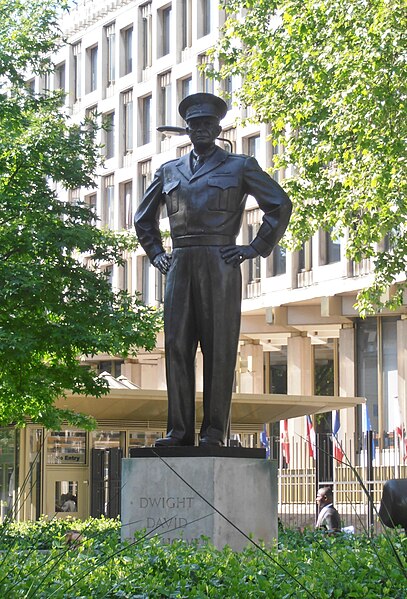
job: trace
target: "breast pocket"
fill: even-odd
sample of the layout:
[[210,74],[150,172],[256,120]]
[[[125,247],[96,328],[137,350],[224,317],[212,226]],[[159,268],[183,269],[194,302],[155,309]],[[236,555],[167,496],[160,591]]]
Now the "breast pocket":
[[165,200],[167,208],[167,212],[169,216],[179,211],[179,194],[176,192],[180,185],[180,180],[171,180],[164,183],[163,192],[165,195]]
[[209,194],[209,209],[219,211],[228,211],[233,212],[235,209],[237,201],[238,178],[233,175],[214,175],[208,178]]

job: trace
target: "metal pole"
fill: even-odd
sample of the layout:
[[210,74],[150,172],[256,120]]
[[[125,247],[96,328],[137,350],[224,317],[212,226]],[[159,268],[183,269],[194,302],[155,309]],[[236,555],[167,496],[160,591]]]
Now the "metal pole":
[[366,470],[367,478],[368,500],[368,532],[371,537],[373,533],[373,527],[374,523],[373,516],[373,479],[374,475],[373,466],[373,444],[374,440],[373,435],[373,430],[366,431],[366,464],[367,468]]
[[318,518],[318,506],[315,499],[319,489],[319,478],[320,446],[320,433],[316,433],[315,438],[316,436],[315,459],[315,492],[314,496],[315,514],[315,525]]

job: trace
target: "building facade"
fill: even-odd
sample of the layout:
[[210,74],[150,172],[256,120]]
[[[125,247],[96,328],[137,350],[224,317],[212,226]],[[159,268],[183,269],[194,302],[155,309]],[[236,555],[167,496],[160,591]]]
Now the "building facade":
[[[230,109],[222,124],[223,148],[254,156],[284,188],[285,172],[273,169],[273,157],[278,150],[269,139],[267,124],[236,126],[236,119],[250,115],[250,110],[237,107],[232,100],[240,81],[233,79],[216,82],[205,74],[201,67],[210,63],[208,52],[216,40],[225,17],[216,0],[79,0],[61,23],[67,42],[54,58],[55,72],[50,76],[29,82],[35,90],[62,89],[66,94],[66,110],[73,120],[80,121],[91,115],[104,122],[99,141],[103,145],[104,165],[99,171],[95,190],[78,189],[69,192],[70,202],[84,201],[94,209],[100,225],[134,236],[133,215],[156,169],[164,162],[191,151],[187,136],[170,136],[157,132],[157,126],[183,126],[177,109],[180,101],[188,94],[201,91],[225,94]],[[322,229],[297,252],[289,252],[278,245],[267,259],[257,258],[243,264],[242,321],[234,391],[240,393],[274,393],[307,396],[315,395],[360,396],[367,398],[367,412],[375,436],[377,465],[390,453],[401,467],[405,459],[404,428],[407,418],[407,304],[392,314],[384,312],[361,320],[354,308],[357,292],[372,279],[372,264],[367,260],[356,264],[345,257],[346,238],[335,241]],[[107,370],[115,377],[122,375],[142,389],[165,389],[164,344],[160,334],[155,352],[139,354],[136,358],[123,361],[119,356],[102,356],[88,361],[99,372]],[[124,268],[105,265],[114,287],[141,293],[145,302],[161,306],[166,280],[151,265],[141,249],[127,257]],[[338,438],[353,464],[362,465],[364,458],[363,434],[367,427],[361,406],[341,411]],[[241,235],[242,243],[250,243],[261,222],[261,214],[255,201],[248,197]],[[292,418],[280,429],[299,441],[307,438],[306,418]],[[319,433],[329,435],[333,426],[331,413],[313,418],[313,426]],[[284,465],[289,469],[310,466],[295,451]],[[266,423],[268,436],[279,441],[280,423]],[[197,389],[202,391],[201,356],[197,354]],[[260,443],[260,431],[252,432],[244,443]],[[162,231],[169,229],[167,219],[163,213]],[[43,434],[34,427],[32,441]],[[277,444],[276,457],[282,458],[281,444]],[[7,485],[7,476],[3,482],[3,496]]]

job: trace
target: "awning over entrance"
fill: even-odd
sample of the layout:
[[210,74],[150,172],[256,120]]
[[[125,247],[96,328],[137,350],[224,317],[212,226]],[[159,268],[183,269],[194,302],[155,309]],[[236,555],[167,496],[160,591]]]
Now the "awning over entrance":
[[[232,401],[232,413],[231,417],[233,425],[251,425],[261,427],[266,423],[312,414],[354,407],[365,402],[365,398],[357,397],[281,395],[278,394],[234,394]],[[141,422],[147,422],[151,425],[166,422],[167,416],[167,392],[163,390],[121,389],[111,388],[109,395],[100,398],[71,395],[57,401],[57,407],[66,408],[92,416],[98,420],[125,420]],[[202,419],[202,393],[197,393],[196,409],[198,422]]]

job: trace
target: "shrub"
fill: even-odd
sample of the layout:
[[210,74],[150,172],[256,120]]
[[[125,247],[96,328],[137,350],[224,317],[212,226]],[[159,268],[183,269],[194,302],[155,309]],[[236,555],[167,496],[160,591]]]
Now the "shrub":
[[[341,535],[332,537],[309,531],[303,534],[295,531],[285,531],[280,535],[278,544],[267,547],[250,547],[238,554],[227,547],[219,551],[206,540],[193,546],[179,540],[168,546],[161,543],[159,537],[148,538],[140,533],[132,543],[120,543],[120,524],[119,520],[91,519],[84,522],[72,520],[42,520],[30,523],[5,523],[0,530],[0,546],[3,552],[0,561],[0,588],[3,596],[65,599],[74,597],[151,599],[256,598],[361,598],[390,597],[394,599],[405,597],[406,568],[406,540],[399,532],[393,533],[390,539],[383,535],[375,538]],[[65,541],[65,534],[70,528],[82,532],[83,541],[78,547],[70,548]]]

